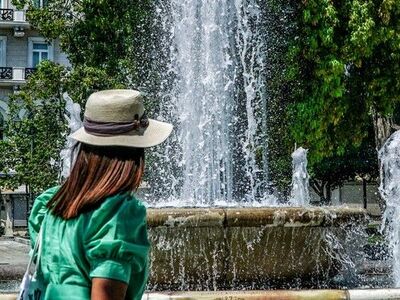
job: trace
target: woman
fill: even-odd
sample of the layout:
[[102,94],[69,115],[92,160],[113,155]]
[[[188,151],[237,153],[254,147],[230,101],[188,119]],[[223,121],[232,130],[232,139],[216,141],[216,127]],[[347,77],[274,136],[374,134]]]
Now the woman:
[[41,226],[43,237],[41,257],[37,279],[45,285],[45,291],[37,298],[55,300],[94,299],[98,300],[141,299],[147,279],[147,268],[149,244],[147,239],[146,210],[142,203],[134,197],[133,193],[140,184],[144,168],[144,148],[154,146],[164,141],[173,130],[170,124],[147,119],[139,92],[131,90],[108,90],[91,94],[86,105],[83,127],[70,136],[78,142],[79,149],[69,178],[59,187],[54,187],[46,191],[35,200],[29,220],[29,230],[33,247]]

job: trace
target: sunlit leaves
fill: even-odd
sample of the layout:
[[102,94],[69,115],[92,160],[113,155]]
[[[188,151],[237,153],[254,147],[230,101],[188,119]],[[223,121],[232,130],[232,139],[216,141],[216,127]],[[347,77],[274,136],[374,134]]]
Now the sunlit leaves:
[[310,148],[309,154],[311,165],[325,158],[346,153],[347,149],[357,149],[368,136],[368,129],[373,121],[370,115],[372,108],[383,114],[391,114],[400,99],[400,36],[397,31],[400,26],[400,1],[390,0],[375,1],[371,0],[348,0],[344,1],[310,0],[303,2],[301,9],[303,13],[299,19],[299,37],[293,44],[288,54],[287,80],[294,80],[296,76],[302,78],[293,96],[294,103],[292,108],[294,117],[292,131],[297,142]]

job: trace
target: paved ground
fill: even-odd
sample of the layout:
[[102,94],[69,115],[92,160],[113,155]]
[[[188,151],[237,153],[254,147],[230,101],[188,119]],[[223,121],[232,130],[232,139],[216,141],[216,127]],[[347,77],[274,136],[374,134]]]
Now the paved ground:
[[29,246],[25,244],[11,240],[4,239],[0,239],[0,280],[20,279],[24,273],[27,265],[28,261]]

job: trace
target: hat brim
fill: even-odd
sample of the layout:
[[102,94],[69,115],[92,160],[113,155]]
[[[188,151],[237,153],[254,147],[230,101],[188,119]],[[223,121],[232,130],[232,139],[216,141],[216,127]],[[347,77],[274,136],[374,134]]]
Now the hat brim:
[[87,133],[83,127],[78,130],[69,136],[73,139],[86,144],[100,146],[121,146],[139,148],[146,148],[155,146],[165,141],[167,137],[171,134],[173,127],[171,124],[154,120],[149,118],[149,125],[141,135],[136,130],[123,134],[108,136],[100,136]]

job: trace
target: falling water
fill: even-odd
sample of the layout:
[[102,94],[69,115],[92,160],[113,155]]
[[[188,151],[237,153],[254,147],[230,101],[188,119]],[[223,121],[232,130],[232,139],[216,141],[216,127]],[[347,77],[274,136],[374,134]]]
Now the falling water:
[[385,201],[386,207],[383,217],[382,226],[388,236],[389,246],[392,252],[393,260],[393,275],[395,283],[395,287],[400,287],[400,207],[400,131],[395,131],[390,137],[379,151],[379,157],[381,164],[380,173],[381,183],[379,189],[381,196]]
[[[67,93],[63,93],[63,97],[65,101],[65,112],[64,116],[66,120],[71,134],[78,130],[82,126],[81,115],[80,117],[81,112],[81,108],[79,104],[73,102],[73,100],[69,97]],[[60,156],[62,163],[61,178],[66,178],[70,175],[71,161],[71,157],[73,149],[76,143],[76,141],[68,137],[67,137],[64,149],[60,151]]]
[[292,178],[292,185],[291,196],[289,201],[290,205],[295,206],[302,206],[300,207],[306,206],[310,204],[309,185],[309,176],[307,170],[307,154],[308,150],[301,147],[292,152],[292,158],[293,173]]
[[209,205],[241,201],[250,202],[265,200],[268,196],[268,173],[267,162],[266,125],[267,105],[264,78],[266,48],[261,23],[264,17],[257,0],[171,0],[159,2],[157,9],[164,34],[159,43],[164,45],[169,59],[161,89],[162,104],[159,112],[162,119],[173,120],[175,127],[174,135],[159,153],[165,163],[157,168],[160,179],[156,180],[160,197],[170,201],[178,199],[188,205]]

